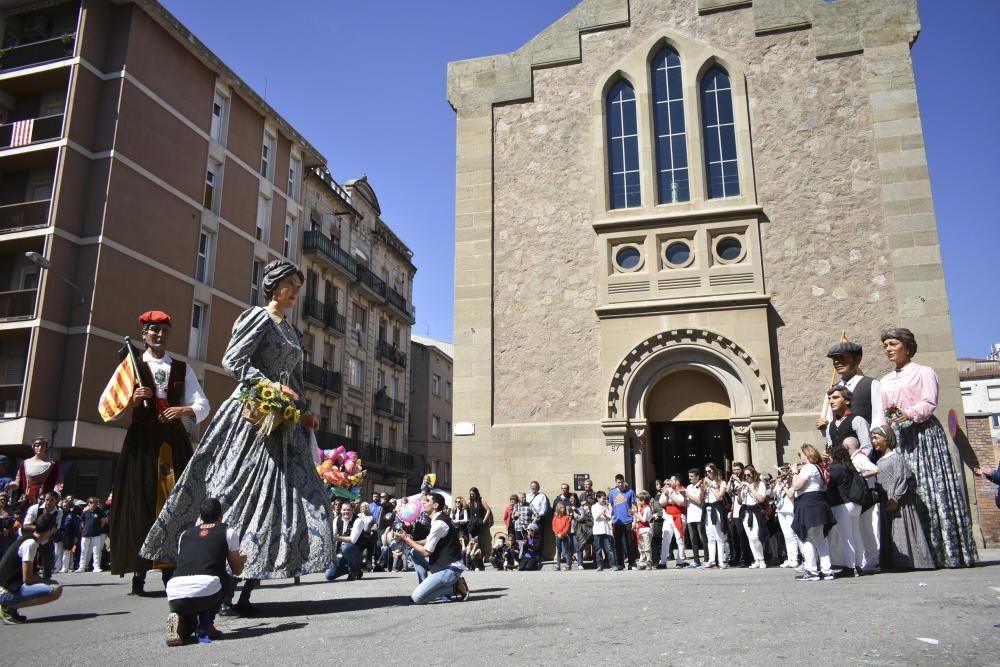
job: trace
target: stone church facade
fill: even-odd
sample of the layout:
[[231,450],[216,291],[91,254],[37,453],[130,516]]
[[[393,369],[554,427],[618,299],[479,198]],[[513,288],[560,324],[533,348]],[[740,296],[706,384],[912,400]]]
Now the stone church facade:
[[920,29],[916,0],[740,0],[587,0],[513,53],[450,63],[447,96],[457,115],[454,461],[456,490],[477,484],[496,508],[535,478],[551,493],[575,474],[589,474],[602,489],[621,471],[637,486],[710,460],[753,462],[762,472],[792,458],[800,443],[820,441],[814,425],[832,372],[824,352],[843,332],[866,347],[866,373],[879,377],[890,369],[880,351],[879,330],[890,325],[909,326],[919,338],[918,362],[934,366],[942,383],[938,414],[943,423],[952,407],[962,416],[953,339],[910,53]]

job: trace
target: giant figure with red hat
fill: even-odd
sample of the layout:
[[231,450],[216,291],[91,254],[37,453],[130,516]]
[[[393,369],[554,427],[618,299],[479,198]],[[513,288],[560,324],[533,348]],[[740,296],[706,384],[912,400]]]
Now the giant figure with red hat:
[[[188,364],[172,358],[165,350],[171,329],[171,318],[165,312],[154,310],[143,313],[139,318],[145,350],[139,359],[128,342],[125,349],[132,360],[122,362],[137,371],[138,378],[130,381],[131,395],[127,400],[133,411],[117,466],[113,491],[114,501],[110,524],[111,554],[111,573],[121,575],[133,573],[131,594],[143,596],[146,572],[152,564],[138,555],[143,540],[192,455],[192,447],[189,435],[190,428],[207,417],[210,407],[202,387]],[[109,409],[108,397],[114,397],[116,387],[123,387],[120,374],[116,373],[103,393],[99,411],[108,420],[119,419],[124,412]],[[164,582],[169,578],[170,569],[163,569]]]

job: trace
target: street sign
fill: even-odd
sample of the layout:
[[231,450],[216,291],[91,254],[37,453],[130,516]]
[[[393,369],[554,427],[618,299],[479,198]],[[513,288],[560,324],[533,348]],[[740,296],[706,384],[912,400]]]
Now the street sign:
[[589,474],[585,473],[578,473],[574,475],[574,488],[576,491],[580,491],[584,489],[584,482],[590,478]]

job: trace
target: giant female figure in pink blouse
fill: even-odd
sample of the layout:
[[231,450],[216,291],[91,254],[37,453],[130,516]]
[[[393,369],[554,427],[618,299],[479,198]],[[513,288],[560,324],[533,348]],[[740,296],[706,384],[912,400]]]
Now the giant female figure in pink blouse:
[[893,328],[882,332],[881,338],[886,356],[896,369],[881,379],[881,395],[887,418],[898,438],[898,449],[917,481],[918,510],[927,523],[930,544],[936,565],[952,568],[973,565],[977,554],[972,532],[972,523],[962,481],[943,428],[934,414],[938,398],[938,379],[933,369],[913,362],[918,347],[913,332],[904,328]]

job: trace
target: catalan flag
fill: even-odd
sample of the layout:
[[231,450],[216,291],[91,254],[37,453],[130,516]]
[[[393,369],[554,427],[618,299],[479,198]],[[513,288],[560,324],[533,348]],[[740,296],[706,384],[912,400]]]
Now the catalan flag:
[[99,403],[99,412],[102,418],[106,422],[114,420],[129,406],[132,395],[137,384],[131,358],[127,355],[119,365],[101,396]]

